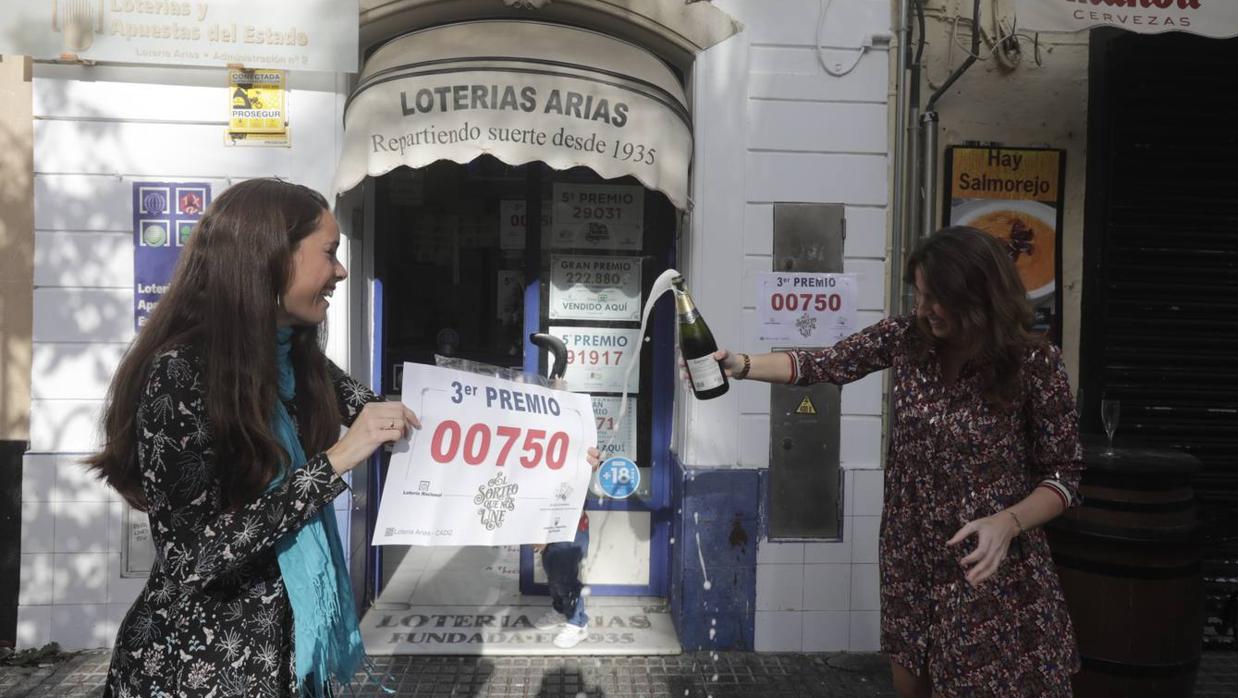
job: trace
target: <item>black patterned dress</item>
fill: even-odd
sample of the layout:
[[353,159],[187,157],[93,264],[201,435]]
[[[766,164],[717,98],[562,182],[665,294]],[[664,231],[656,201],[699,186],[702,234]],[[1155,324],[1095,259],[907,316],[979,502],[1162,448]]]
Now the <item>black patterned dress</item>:
[[[347,488],[322,453],[311,456],[304,467],[247,506],[230,513],[223,512],[202,383],[203,361],[195,347],[180,346],[157,355],[138,407],[139,460],[157,558],[146,585],[119,627],[104,695],[117,698],[293,696],[296,692],[292,613],[276,557],[275,542],[327,507]],[[365,403],[381,399],[333,365],[329,365],[343,425],[350,425]]]
[[975,588],[967,583],[959,560],[974,548],[974,537],[953,548],[945,544],[965,523],[996,513],[1022,500],[1042,482],[1074,501],[1083,466],[1073,399],[1059,351],[1050,344],[1027,351],[1019,371],[1021,401],[1016,409],[994,410],[983,397],[984,371],[976,363],[966,363],[954,383],[943,380],[939,356],[923,339],[910,317],[883,320],[821,352],[792,352],[793,382],[846,384],[881,369],[890,368],[893,393],[892,435],[885,470],[884,503],[880,534],[881,646],[895,661],[916,673],[927,668],[937,696],[1070,696],[1070,675],[1080,667],[1073,630],[1043,530],[1029,530],[1012,541],[1008,555],[995,574]]

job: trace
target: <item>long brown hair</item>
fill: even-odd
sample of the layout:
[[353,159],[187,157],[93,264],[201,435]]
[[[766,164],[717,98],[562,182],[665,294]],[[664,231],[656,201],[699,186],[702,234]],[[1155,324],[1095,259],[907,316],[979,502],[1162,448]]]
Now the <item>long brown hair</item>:
[[[137,509],[147,509],[137,452],[137,409],[155,356],[177,345],[192,345],[205,361],[202,383],[213,442],[213,464],[224,506],[233,509],[257,498],[288,458],[269,425],[278,396],[276,356],[277,303],[293,276],[293,254],[299,242],[315,230],[329,207],[323,196],[310,188],[274,179],[252,179],[231,186],[212,202],[198,223],[180,257],[168,289],[129,348],[112,380],[102,421],[104,444],[102,451],[87,459],[87,465]],[[298,326],[293,328],[291,358],[297,383],[295,406],[303,447],[312,455],[328,447],[338,435],[339,417],[317,326]]]
[[[1018,373],[1021,361],[1028,350],[1044,342],[1044,338],[1031,332],[1033,313],[1023,284],[1007,250],[992,236],[971,227],[955,226],[941,229],[920,242],[907,259],[903,280],[914,286],[916,270],[921,270],[926,287],[952,315],[957,333],[975,344],[975,357],[988,375],[984,395],[992,405],[1008,406],[1020,399]],[[931,344],[938,341],[923,321],[917,321],[921,334]]]

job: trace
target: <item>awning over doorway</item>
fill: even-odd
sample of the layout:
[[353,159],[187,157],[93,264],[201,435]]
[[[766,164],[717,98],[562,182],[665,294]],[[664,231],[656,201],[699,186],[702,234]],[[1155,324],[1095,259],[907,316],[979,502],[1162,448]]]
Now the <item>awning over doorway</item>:
[[1231,0],[1016,0],[1017,27],[1022,31],[1059,32],[1072,32],[1099,26],[1113,27],[1140,33],[1158,33],[1168,31],[1182,31],[1215,38],[1238,36],[1238,3]]
[[637,46],[589,30],[537,22],[493,20],[453,24],[406,34],[380,47],[365,64],[358,86],[345,109],[344,144],[334,186],[336,193],[351,189],[367,176],[379,176],[399,166],[420,167],[441,159],[464,163],[486,153],[513,165],[539,160],[558,170],[585,165],[607,179],[631,175],[648,187],[665,193],[675,206],[686,209],[689,164],[692,150],[691,122],[683,89],[674,73],[654,55]]

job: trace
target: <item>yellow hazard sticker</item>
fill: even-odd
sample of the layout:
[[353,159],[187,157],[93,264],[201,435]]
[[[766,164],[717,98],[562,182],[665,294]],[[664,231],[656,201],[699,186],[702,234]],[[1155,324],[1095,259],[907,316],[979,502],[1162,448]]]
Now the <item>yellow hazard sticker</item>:
[[817,411],[809,396],[805,395],[796,410],[796,414],[806,414],[813,415],[817,414]]

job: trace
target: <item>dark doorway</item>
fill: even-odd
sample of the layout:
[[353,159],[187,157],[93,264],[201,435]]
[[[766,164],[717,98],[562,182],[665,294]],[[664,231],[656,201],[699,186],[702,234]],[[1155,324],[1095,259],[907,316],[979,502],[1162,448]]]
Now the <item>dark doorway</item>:
[[1234,624],[1238,617],[1238,344],[1238,117],[1238,39],[1212,40],[1180,33],[1149,35],[1097,30],[1091,38],[1088,171],[1081,351],[1082,421],[1086,432],[1098,433],[1101,397],[1117,398],[1122,405],[1116,440],[1184,450],[1199,458],[1205,467],[1194,483],[1205,525],[1206,645],[1234,647]]

